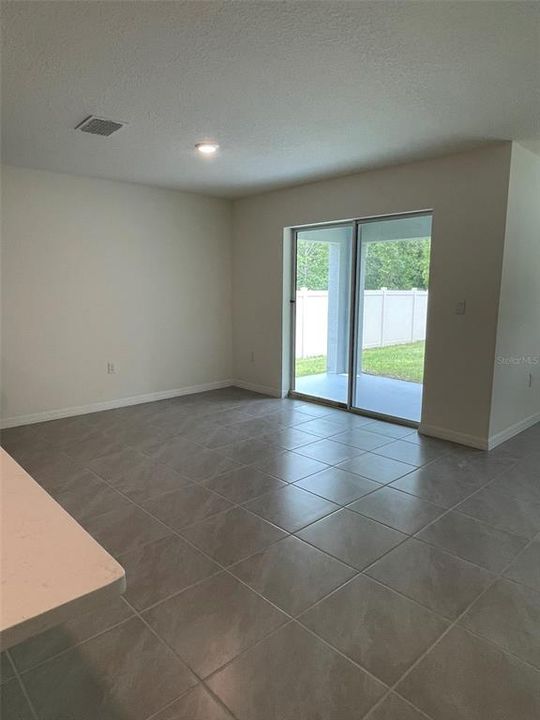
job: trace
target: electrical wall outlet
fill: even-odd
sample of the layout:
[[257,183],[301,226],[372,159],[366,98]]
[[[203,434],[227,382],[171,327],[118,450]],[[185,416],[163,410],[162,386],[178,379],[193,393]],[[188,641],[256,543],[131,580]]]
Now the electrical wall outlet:
[[466,311],[466,302],[467,301],[464,300],[457,302],[455,308],[455,314],[460,315],[464,315]]
[[115,364],[111,362],[108,362],[107,365],[107,373],[110,374],[116,374],[116,371]]

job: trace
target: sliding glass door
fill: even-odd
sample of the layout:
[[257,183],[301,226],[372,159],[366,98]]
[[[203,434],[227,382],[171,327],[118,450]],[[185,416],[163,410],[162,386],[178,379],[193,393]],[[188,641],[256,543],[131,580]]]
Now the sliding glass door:
[[297,230],[295,241],[295,256],[294,323],[295,329],[293,390],[301,394],[346,404],[348,400],[349,347],[353,240],[353,224],[348,224]]
[[351,407],[372,413],[418,422],[421,416],[428,291],[431,226],[431,215],[416,215],[366,222],[358,225],[358,256],[355,325],[354,381],[352,390]]
[[296,230],[294,247],[295,281],[293,302],[294,348],[292,389],[294,393],[336,403],[372,415],[418,422],[421,414],[428,292],[431,228],[431,213],[424,213],[300,229]]

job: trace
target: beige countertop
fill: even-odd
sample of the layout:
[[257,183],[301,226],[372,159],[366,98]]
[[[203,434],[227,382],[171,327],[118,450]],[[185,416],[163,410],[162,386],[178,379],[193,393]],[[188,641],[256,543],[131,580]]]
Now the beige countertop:
[[0,449],[0,517],[1,527],[0,560],[1,585],[0,600],[0,649],[6,649],[65,620],[96,607],[109,598],[125,591],[125,574],[123,568],[57,503],[4,451]]

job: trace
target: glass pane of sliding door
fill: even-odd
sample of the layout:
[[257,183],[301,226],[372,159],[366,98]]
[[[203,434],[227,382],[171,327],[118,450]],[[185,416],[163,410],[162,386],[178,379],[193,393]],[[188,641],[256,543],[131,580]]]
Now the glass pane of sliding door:
[[355,349],[355,375],[353,385],[352,407],[374,413],[419,422],[421,414],[428,292],[431,228],[431,213],[365,222],[358,225]]
[[349,346],[353,241],[353,224],[338,225],[304,229],[296,231],[295,246],[295,327],[293,390],[299,393],[344,404],[348,403]]

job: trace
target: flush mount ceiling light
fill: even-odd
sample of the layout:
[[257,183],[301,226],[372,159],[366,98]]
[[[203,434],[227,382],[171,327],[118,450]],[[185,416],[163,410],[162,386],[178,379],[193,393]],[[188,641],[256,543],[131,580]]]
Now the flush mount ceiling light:
[[196,144],[195,147],[201,154],[206,155],[212,155],[216,153],[219,148],[219,144],[209,141],[205,141]]

